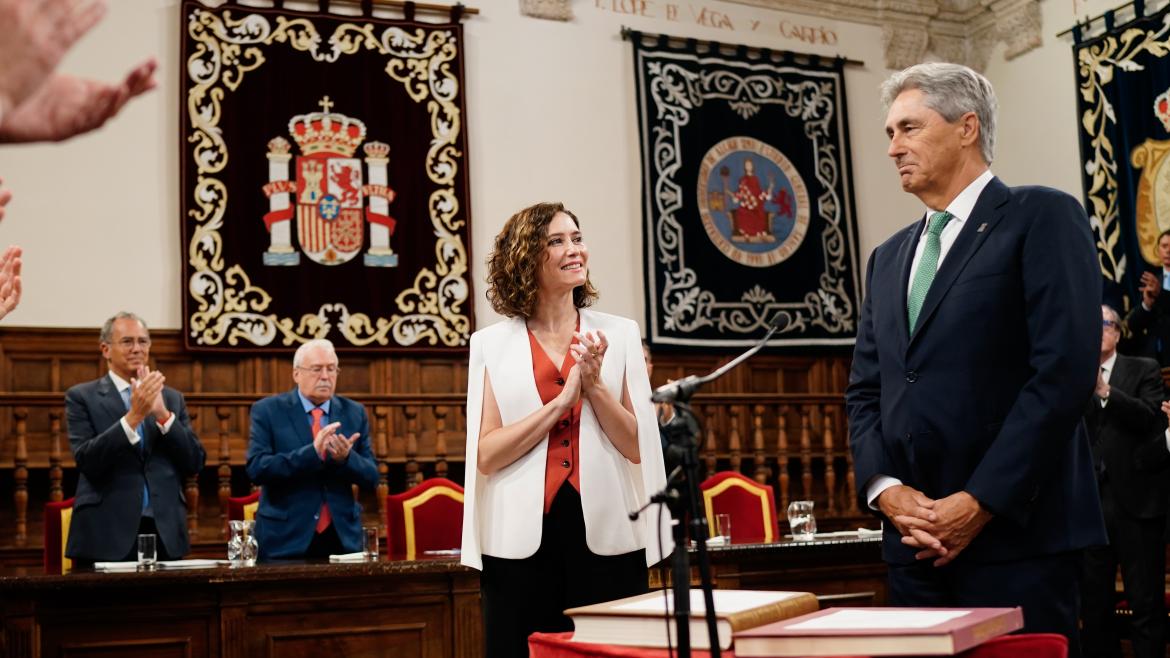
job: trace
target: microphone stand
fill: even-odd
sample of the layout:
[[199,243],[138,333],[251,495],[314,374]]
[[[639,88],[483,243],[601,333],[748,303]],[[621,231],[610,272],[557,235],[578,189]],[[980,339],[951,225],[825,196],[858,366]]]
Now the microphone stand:
[[[783,313],[777,313],[770,323],[768,332],[750,349],[718,369],[702,377],[690,376],[655,389],[651,399],[655,402],[667,402],[673,405],[677,420],[662,428],[668,444],[667,452],[679,462],[669,476],[663,490],[652,496],[648,504],[666,503],[677,522],[672,526],[675,545],[672,561],[672,587],[674,595],[674,615],[679,658],[691,658],[690,625],[690,579],[686,520],[689,514],[692,537],[696,544],[711,658],[720,658],[721,652],[719,645],[709,560],[707,549],[708,526],[698,487],[700,475],[698,453],[700,430],[698,421],[689,403],[692,396],[701,386],[722,376],[759,351],[776,332],[784,318]],[[640,510],[629,515],[632,520],[638,517]]]

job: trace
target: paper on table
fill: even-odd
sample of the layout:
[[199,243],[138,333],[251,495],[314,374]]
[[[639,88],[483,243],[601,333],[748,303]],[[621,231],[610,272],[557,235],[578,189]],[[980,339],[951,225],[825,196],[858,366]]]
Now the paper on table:
[[818,629],[839,630],[895,629],[900,628],[928,628],[968,614],[971,611],[957,610],[886,610],[842,609],[834,613],[787,626],[787,630],[814,630]]
[[96,562],[94,565],[94,571],[133,571],[137,569],[138,563],[135,561],[121,561],[117,562]]
[[162,567],[170,569],[176,568],[181,569],[214,568],[219,566],[230,565],[230,562],[226,560],[204,559],[183,559],[185,560],[162,561],[158,563]]
[[[178,560],[160,561],[156,563],[157,568],[174,569],[186,569],[213,568],[231,563],[225,560],[203,559],[187,559],[185,560]],[[135,571],[139,564],[135,561],[120,561],[118,562],[98,562],[94,564],[94,571]]]
[[[753,591],[741,590],[715,590],[713,593],[717,611],[724,613],[733,613],[801,595],[802,592]],[[635,601],[616,606],[613,610],[635,612],[662,612],[664,602],[658,598]],[[692,612],[703,613],[706,609],[702,591],[690,590],[691,601],[690,606]],[[668,598],[667,603],[667,611],[673,611],[673,598]]]
[[330,562],[362,562],[366,560],[365,552],[354,552],[356,553],[340,554],[333,554],[329,556]]

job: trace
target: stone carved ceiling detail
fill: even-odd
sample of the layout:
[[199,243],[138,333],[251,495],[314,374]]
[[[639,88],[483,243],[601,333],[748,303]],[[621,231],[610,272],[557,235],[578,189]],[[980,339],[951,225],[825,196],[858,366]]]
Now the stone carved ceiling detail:
[[984,70],[992,50],[1000,41],[1005,44],[1005,58],[1009,60],[1042,45],[1040,0],[725,0],[734,3],[849,22],[881,26],[886,68],[901,69],[920,62],[929,57],[965,64],[977,70]]
[[522,15],[538,18],[566,21],[572,20],[573,16],[571,5],[571,0],[519,0],[520,11]]

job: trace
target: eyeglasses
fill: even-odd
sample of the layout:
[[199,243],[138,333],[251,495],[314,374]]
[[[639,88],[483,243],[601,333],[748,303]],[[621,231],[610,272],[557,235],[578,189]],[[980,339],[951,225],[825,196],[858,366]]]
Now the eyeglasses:
[[117,345],[123,349],[132,349],[136,343],[139,347],[148,348],[151,344],[151,340],[146,337],[135,338],[131,337],[125,337],[116,342]]
[[340,371],[340,367],[337,365],[318,365],[310,367],[297,367],[297,369],[310,372],[315,376],[320,376],[324,373],[331,375],[335,375]]
[[1116,322],[1111,320],[1103,319],[1102,324],[1103,328],[1120,328],[1120,325]]

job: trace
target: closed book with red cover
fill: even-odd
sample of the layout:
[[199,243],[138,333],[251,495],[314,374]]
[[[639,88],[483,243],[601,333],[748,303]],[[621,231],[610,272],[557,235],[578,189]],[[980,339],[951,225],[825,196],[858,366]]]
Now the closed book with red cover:
[[1021,608],[876,608],[832,608],[735,633],[734,640],[736,656],[744,658],[759,657],[860,655],[954,655],[996,637],[1023,628],[1023,616]]
[[[566,610],[565,614],[573,620],[575,629],[573,638],[574,642],[645,647],[666,647],[669,635],[671,644],[677,645],[676,624],[673,615],[673,593],[652,592],[645,594],[608,602]],[[722,649],[730,648],[734,631],[748,629],[782,619],[802,615],[818,609],[817,598],[809,592],[736,590],[713,590],[719,645]],[[692,648],[709,649],[709,636],[704,615],[705,607],[701,590],[691,590],[691,612],[689,628]]]

